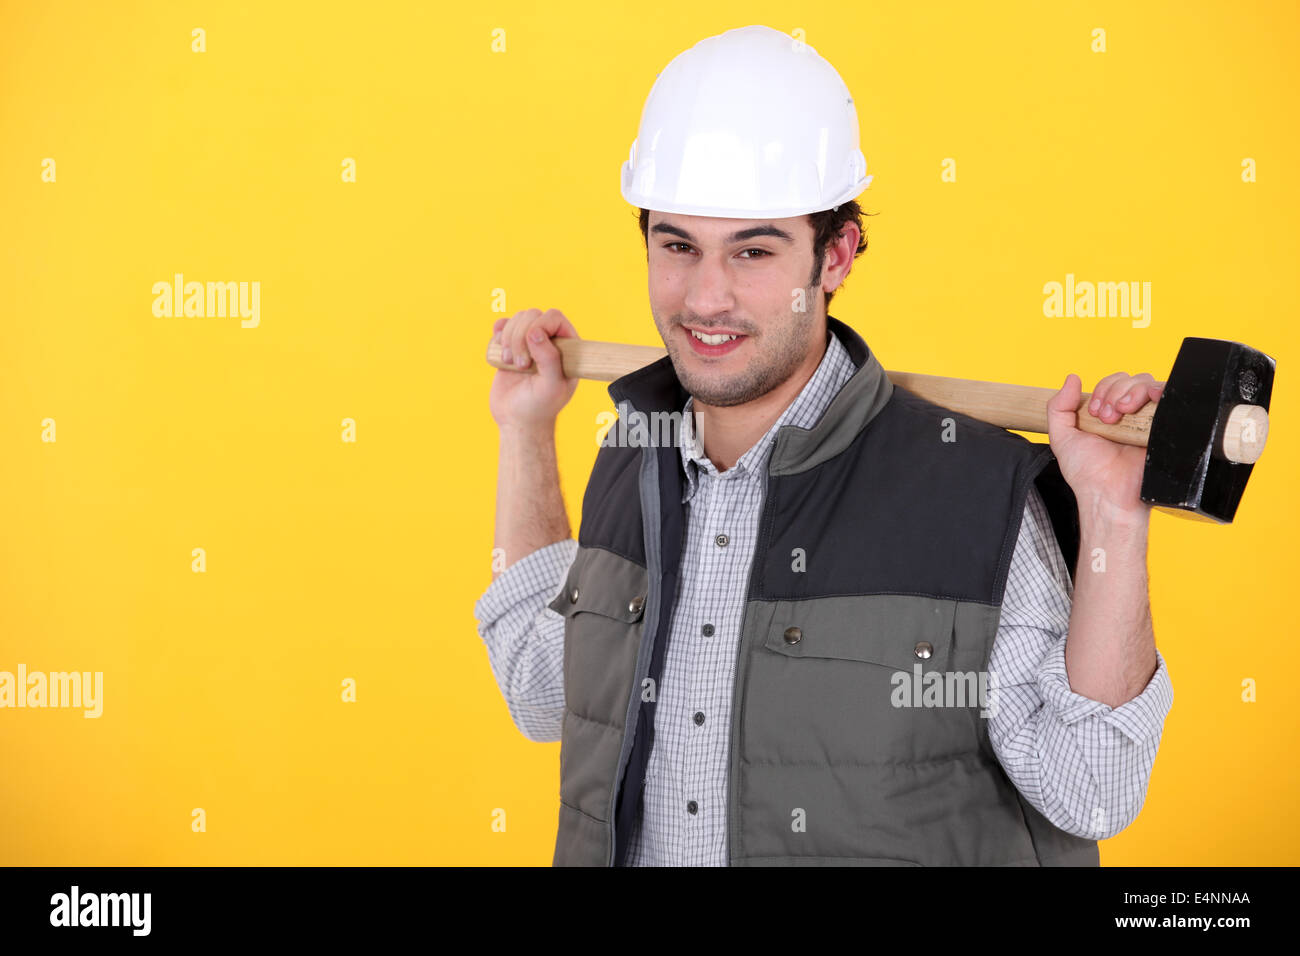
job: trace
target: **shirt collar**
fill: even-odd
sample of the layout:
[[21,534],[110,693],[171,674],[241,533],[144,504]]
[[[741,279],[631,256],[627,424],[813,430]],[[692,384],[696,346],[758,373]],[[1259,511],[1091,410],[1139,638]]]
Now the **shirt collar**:
[[[825,352],[816,370],[795,399],[759,440],[743,454],[732,468],[720,474],[706,456],[697,435],[693,443],[683,442],[679,444],[685,477],[682,502],[689,502],[698,486],[698,471],[702,469],[709,474],[722,480],[740,480],[762,469],[768,460],[777,430],[786,425],[807,429],[815,425],[839,390],[857,369],[847,351],[836,336],[828,330]],[[683,409],[683,419],[692,415],[693,397],[689,397]]]

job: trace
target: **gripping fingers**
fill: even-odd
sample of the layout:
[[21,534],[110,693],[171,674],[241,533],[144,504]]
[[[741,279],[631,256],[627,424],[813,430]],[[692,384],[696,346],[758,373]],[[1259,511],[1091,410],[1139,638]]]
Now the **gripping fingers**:
[[512,369],[522,371],[535,361],[539,371],[547,371],[553,367],[563,376],[561,356],[559,351],[551,340],[552,336],[578,338],[576,330],[559,309],[530,309],[519,313],[504,322],[498,333],[502,348],[502,361]]
[[560,354],[558,349],[547,334],[545,329],[539,326],[535,326],[528,331],[527,342],[530,354],[536,365],[539,374],[557,378],[562,377],[562,363]]
[[518,369],[526,367],[529,361],[528,351],[524,336],[530,325],[542,314],[540,309],[529,309],[518,313],[511,317],[501,331],[502,353],[502,361]]
[[1152,399],[1152,389],[1155,385],[1154,378],[1148,373],[1139,373],[1123,389],[1123,394],[1118,397],[1114,404],[1116,409],[1127,414],[1139,409]]
[[1125,415],[1140,409],[1148,401],[1158,397],[1159,386],[1155,385],[1153,376],[1146,372],[1131,376],[1124,373],[1115,373],[1101,380],[1092,395],[1089,405],[1089,412],[1104,422],[1114,423]]

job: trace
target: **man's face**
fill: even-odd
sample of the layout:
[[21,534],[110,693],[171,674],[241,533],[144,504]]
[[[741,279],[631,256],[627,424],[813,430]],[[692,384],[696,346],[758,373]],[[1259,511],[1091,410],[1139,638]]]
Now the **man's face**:
[[[650,211],[648,223],[648,267],[650,304],[654,318],[682,386],[700,403],[715,406],[738,406],[761,396],[788,380],[815,346],[825,302],[819,285],[808,285],[813,263],[813,231],[807,215],[782,219],[742,219],[705,217]],[[693,331],[703,335],[736,334],[740,337],[714,345],[700,339]]]

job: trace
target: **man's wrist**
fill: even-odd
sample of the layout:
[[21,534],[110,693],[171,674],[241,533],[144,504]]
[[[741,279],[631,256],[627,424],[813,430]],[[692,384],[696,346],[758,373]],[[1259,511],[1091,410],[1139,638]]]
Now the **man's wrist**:
[[534,422],[517,422],[498,424],[500,437],[502,442],[535,441],[539,439],[553,439],[556,427],[556,419],[551,419]]
[[1078,498],[1078,507],[1081,532],[1124,537],[1145,537],[1149,528],[1151,507],[1143,504],[1135,508],[1118,505],[1099,495]]

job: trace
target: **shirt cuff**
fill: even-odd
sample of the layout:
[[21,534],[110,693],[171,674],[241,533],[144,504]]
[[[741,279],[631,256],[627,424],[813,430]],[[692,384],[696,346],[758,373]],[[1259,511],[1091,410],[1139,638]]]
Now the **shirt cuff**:
[[547,602],[559,593],[578,550],[578,542],[571,537],[536,550],[506,568],[489,586],[475,604],[474,615],[480,626],[480,636],[505,614],[529,597],[544,596]]
[[1065,639],[1055,642],[1040,666],[1038,674],[1039,689],[1046,706],[1056,713],[1063,724],[1072,724],[1088,718],[1096,718],[1118,730],[1135,743],[1142,743],[1159,737],[1173,700],[1173,691],[1165,660],[1157,649],[1157,669],[1141,693],[1116,708],[1074,692],[1070,689],[1065,662]]

